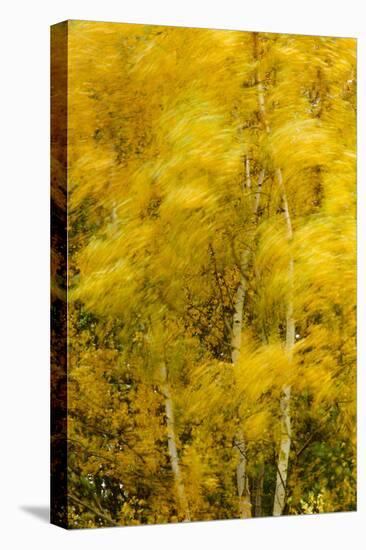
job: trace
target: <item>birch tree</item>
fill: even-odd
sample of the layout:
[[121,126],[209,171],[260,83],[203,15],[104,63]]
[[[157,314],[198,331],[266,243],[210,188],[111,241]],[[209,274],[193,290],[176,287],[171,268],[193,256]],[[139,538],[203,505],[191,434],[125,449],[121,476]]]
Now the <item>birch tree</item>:
[[355,227],[355,44],[351,39],[339,39],[71,21],[69,41],[69,289],[71,300],[69,310],[69,516],[72,527],[222,519],[239,517],[308,513],[355,509]]

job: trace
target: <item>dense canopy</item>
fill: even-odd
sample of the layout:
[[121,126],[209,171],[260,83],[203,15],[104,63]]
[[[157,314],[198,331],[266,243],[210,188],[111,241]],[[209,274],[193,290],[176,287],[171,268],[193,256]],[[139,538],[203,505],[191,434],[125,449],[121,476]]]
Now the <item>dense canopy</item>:
[[354,510],[356,505],[355,354],[355,199],[356,46],[353,39],[72,21],[68,25],[68,141],[69,331],[68,460],[69,522],[71,527],[137,524]]

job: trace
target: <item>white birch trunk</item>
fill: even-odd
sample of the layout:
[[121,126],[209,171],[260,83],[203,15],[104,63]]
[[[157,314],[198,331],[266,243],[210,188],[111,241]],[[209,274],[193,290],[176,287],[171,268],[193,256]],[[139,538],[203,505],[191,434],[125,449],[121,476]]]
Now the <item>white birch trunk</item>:
[[[240,269],[241,271],[239,285],[236,294],[234,310],[231,344],[232,355],[231,353],[232,364],[235,364],[239,358],[241,346],[241,339],[243,324],[243,320],[244,304],[246,292],[246,282],[244,274],[248,266],[250,255],[248,249],[242,252],[240,260]],[[246,472],[245,440],[240,429],[236,436],[235,440],[238,456],[238,461],[236,473],[237,481],[237,487],[239,502],[239,511],[240,517],[244,519],[251,517],[251,503],[249,481]],[[261,190],[264,178],[264,170],[262,170],[259,176],[258,182],[258,186],[254,201],[253,214],[255,223],[259,205]],[[247,188],[251,187],[250,165],[247,158],[247,171],[246,175],[247,179]]]
[[[246,471],[245,441],[241,430],[239,430],[235,438],[235,442],[238,458],[236,472],[238,498],[239,500],[239,517],[245,519],[251,517],[251,504],[249,483]],[[243,321],[243,313],[246,288],[246,282],[242,272],[236,295],[233,321],[231,345],[232,349],[232,361],[234,365],[239,358],[241,345],[241,336]],[[241,257],[241,271],[244,272],[249,258],[247,250]]]
[[240,518],[245,519],[252,517],[251,507],[252,509],[249,481],[246,471],[246,457],[245,440],[242,432],[240,429],[237,434],[235,442],[238,455],[238,462],[236,470],[238,496],[239,500],[239,514]]
[[246,159],[245,165],[246,171],[246,185],[249,190],[251,187],[251,181],[250,164],[250,160],[247,156]]
[[243,312],[246,289],[246,281],[243,274],[246,270],[249,257],[248,251],[246,251],[241,254],[241,265],[240,267],[241,271],[239,285],[236,292],[234,307],[233,321],[231,343],[231,348],[232,352],[231,355],[232,363],[236,363],[239,357],[241,346],[241,337],[243,321]]
[[[291,394],[291,385],[285,385],[282,390],[282,394],[280,403],[281,421],[281,436],[277,469],[276,486],[273,509],[273,516],[278,516],[282,515],[286,502],[286,491],[290,449],[291,447],[291,412],[290,408]],[[289,284],[289,293],[287,306],[286,323],[286,350],[290,360],[291,359],[295,340],[295,324],[293,314],[293,287],[294,265],[292,256],[289,262],[289,270],[288,274]],[[283,183],[282,172],[278,168],[276,175],[282,196],[284,216],[286,224],[288,242],[291,243],[293,235],[292,225],[288,205],[286,193]]]
[[291,387],[287,385],[282,388],[282,394],[280,403],[281,419],[281,436],[279,453],[277,465],[277,470],[276,485],[273,509],[273,516],[278,516],[282,515],[286,502],[286,496],[287,476],[291,443],[291,418],[290,411]]
[[164,396],[165,404],[166,423],[168,442],[168,452],[175,483],[179,511],[184,517],[184,521],[190,521],[190,513],[183,480],[182,477],[178,452],[177,447],[177,441],[173,405],[167,373],[167,369],[165,363],[162,363],[160,373],[162,382],[162,391]]
[[[281,436],[277,470],[276,486],[273,509],[273,515],[276,516],[282,515],[286,502],[286,494],[288,467],[291,444],[291,414],[290,410],[291,392],[291,386],[285,385],[282,389],[282,394],[280,403],[281,421]],[[290,290],[288,298],[286,318],[286,351],[291,359],[293,347],[295,342],[295,324],[293,316],[293,274],[294,268],[293,259],[291,258],[289,264],[289,284]],[[281,193],[283,205],[284,216],[286,224],[288,241],[292,242],[293,232],[286,192],[283,182],[282,172],[279,167],[276,171],[276,176]],[[266,115],[265,98],[265,92],[260,72],[258,68],[256,78],[259,109],[266,133],[270,134],[271,129]],[[257,36],[255,33],[254,42],[255,55],[257,53]]]
[[[234,364],[236,363],[240,353],[241,343],[241,338],[243,319],[243,310],[246,291],[246,281],[244,275],[246,271],[250,257],[249,251],[246,249],[241,253],[240,262],[240,280],[235,299],[233,321],[231,344],[232,353],[231,357]],[[264,169],[259,174],[257,190],[255,195],[253,211],[253,220],[255,224],[259,207],[261,192],[265,174]],[[250,189],[250,172],[247,175],[247,185]]]

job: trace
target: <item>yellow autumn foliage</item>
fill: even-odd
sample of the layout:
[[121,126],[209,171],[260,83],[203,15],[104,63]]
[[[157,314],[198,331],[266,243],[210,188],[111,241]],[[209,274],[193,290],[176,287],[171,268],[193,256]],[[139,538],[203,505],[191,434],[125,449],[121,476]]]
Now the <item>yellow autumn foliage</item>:
[[[285,514],[313,513],[355,509],[355,285],[356,75],[355,40],[346,39],[142,25],[72,21],[68,24],[68,127],[69,367],[68,408],[70,523],[74,528],[115,524],[142,524],[231,518],[239,516],[238,433],[245,448],[245,476],[253,515],[272,515],[283,428],[283,388],[291,388],[288,417],[292,421]],[[234,347],[235,320],[240,324]],[[290,343],[291,320],[295,337]]]

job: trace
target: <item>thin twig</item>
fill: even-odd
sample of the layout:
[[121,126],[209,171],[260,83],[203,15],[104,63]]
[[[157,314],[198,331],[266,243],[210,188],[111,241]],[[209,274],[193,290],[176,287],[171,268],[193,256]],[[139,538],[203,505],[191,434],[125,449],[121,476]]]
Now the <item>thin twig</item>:
[[120,524],[115,521],[108,515],[102,512],[97,510],[92,506],[88,503],[86,503],[81,500],[77,497],[71,493],[69,493],[68,496],[71,500],[87,509],[96,515],[96,516],[100,517],[112,525],[116,526],[120,526]]

